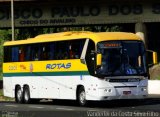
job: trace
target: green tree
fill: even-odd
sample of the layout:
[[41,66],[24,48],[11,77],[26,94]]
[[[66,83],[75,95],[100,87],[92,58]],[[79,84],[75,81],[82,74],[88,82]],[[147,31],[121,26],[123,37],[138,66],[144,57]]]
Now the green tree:
[[5,41],[7,41],[11,40],[11,30],[7,29],[3,29],[5,30],[0,30],[0,80],[2,80],[2,70],[3,56],[3,46],[2,46]]

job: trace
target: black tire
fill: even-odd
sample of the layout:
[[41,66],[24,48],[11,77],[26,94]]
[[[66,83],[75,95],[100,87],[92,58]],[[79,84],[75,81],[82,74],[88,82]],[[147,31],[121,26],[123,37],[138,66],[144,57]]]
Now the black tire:
[[23,103],[23,92],[20,86],[18,86],[15,90],[15,101],[18,103]]
[[29,87],[27,86],[24,87],[23,95],[23,99],[25,104],[31,103],[30,92]]
[[79,105],[82,106],[86,106],[87,104],[86,95],[85,91],[83,87],[80,87],[78,91],[77,100]]

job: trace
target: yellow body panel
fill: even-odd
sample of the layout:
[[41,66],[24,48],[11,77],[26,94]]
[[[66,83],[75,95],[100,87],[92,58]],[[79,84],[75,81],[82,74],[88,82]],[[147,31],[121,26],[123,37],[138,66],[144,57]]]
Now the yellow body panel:
[[79,59],[74,59],[72,60],[59,60],[43,61],[36,61],[22,62],[4,63],[3,66],[3,73],[27,73],[32,72],[30,73],[35,72],[61,72],[78,71],[87,71],[87,69],[86,65],[81,63]]

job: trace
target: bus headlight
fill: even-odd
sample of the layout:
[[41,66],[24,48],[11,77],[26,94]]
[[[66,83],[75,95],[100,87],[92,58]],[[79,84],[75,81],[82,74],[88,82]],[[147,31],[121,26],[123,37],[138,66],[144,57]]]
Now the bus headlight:
[[112,89],[105,89],[104,92],[109,93],[113,92],[112,91]]
[[140,89],[142,90],[140,91],[146,91],[148,89],[144,87]]
[[112,92],[112,89],[108,89],[108,92]]

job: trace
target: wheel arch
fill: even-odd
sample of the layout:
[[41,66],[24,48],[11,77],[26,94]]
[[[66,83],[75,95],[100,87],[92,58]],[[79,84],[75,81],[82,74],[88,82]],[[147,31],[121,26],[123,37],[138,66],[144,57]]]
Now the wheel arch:
[[28,89],[29,87],[29,85],[28,84],[24,84],[23,87],[23,89],[27,87]]

